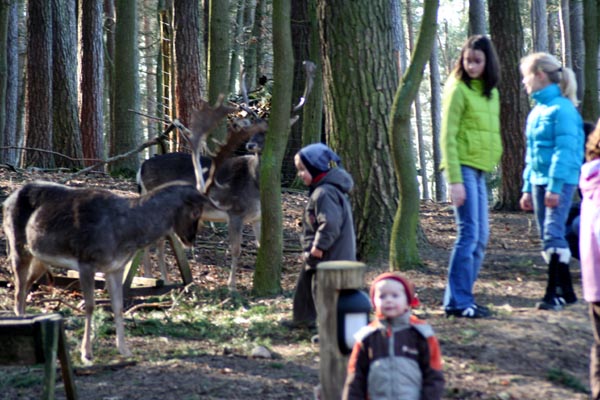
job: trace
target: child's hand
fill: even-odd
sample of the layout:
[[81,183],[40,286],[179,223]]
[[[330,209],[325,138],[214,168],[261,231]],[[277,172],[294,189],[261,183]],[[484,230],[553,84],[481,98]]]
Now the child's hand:
[[526,192],[524,193],[523,193],[521,198],[520,201],[520,205],[521,209],[525,211],[529,211],[533,210],[532,196],[530,192]]
[[451,192],[450,195],[452,204],[456,207],[459,207],[463,205],[466,198],[466,193],[465,188],[463,183],[453,183],[450,187]]
[[323,257],[323,251],[314,246],[312,246],[310,253],[313,257],[320,259]]

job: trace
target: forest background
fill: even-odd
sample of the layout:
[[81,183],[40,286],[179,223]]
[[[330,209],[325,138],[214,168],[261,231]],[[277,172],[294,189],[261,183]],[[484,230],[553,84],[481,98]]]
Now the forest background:
[[[5,0],[0,1],[0,161],[15,168],[74,169],[93,166],[93,171],[133,177],[141,162],[156,151],[155,147],[135,152],[143,142],[160,134],[174,118],[189,126],[192,109],[206,100],[212,105],[221,93],[233,102],[242,103],[241,86],[247,87],[251,105],[271,122],[261,165],[261,195],[264,226],[253,285],[257,294],[278,293],[282,265],[281,206],[280,185],[294,185],[292,156],[302,145],[323,139],[342,156],[357,185],[351,196],[355,216],[359,259],[369,262],[389,262],[395,270],[420,265],[418,248],[421,241],[418,204],[420,199],[446,200],[445,183],[439,169],[440,92],[465,37],[474,33],[489,34],[497,47],[502,66],[501,98],[504,156],[490,183],[496,209],[516,210],[520,193],[524,146],[523,125],[530,105],[520,83],[518,64],[521,57],[532,51],[550,51],[576,71],[583,117],[594,122],[598,115],[598,1],[519,0],[421,1],[377,0],[365,2],[346,2],[339,0],[299,0],[139,1]],[[317,64],[314,86],[299,122],[289,129],[290,111],[304,93],[303,59]],[[169,135],[168,151],[186,150],[177,133]],[[222,127],[210,135],[222,141],[226,130]]]

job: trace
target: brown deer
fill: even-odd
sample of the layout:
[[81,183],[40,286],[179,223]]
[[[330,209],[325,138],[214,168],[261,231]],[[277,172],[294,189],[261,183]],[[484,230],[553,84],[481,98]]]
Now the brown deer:
[[[114,314],[116,330],[116,347],[123,356],[131,356],[130,351],[124,340],[123,301],[122,283],[125,266],[137,251],[173,231],[185,245],[190,245],[195,238],[199,219],[204,209],[210,202],[208,196],[188,182],[177,181],[158,187],[142,196],[133,199],[119,196],[105,190],[85,188],[75,188],[53,183],[39,181],[26,184],[12,193],[3,204],[3,227],[8,243],[9,255],[15,279],[15,311],[17,315],[24,315],[26,295],[32,285],[46,270],[51,265],[79,270],[80,282],[84,297],[86,316],[84,334],[81,346],[81,359],[85,364],[92,361],[91,323],[94,306],[94,276],[96,272],[104,272]],[[196,114],[191,136],[187,139],[193,144],[194,154],[199,154],[203,136],[233,109],[219,104],[213,108],[205,104]],[[212,173],[225,161],[229,152],[249,136],[245,128],[230,130],[228,142],[213,160]],[[210,194],[210,182],[205,189]]]
[[[214,173],[214,184],[209,195],[213,202],[204,208],[200,220],[205,221],[227,223],[231,261],[228,286],[231,291],[236,291],[236,271],[241,252],[242,234],[244,224],[252,224],[257,246],[259,246],[261,226],[261,212],[259,182],[259,154],[263,147],[265,131],[263,130],[253,135],[246,145],[246,149],[255,154],[233,157],[226,160]],[[192,184],[196,184],[196,178],[191,154],[176,152],[156,156],[144,161],[137,175],[137,180],[141,193],[145,193],[161,185],[176,180],[182,180]],[[163,281],[168,282],[164,252],[165,240],[160,240],[156,243],[158,264]],[[149,277],[150,267],[150,262],[147,248],[144,252],[144,274]],[[201,164],[204,168],[211,167],[212,159],[208,157],[201,157]],[[209,180],[208,171],[204,171],[204,179]]]

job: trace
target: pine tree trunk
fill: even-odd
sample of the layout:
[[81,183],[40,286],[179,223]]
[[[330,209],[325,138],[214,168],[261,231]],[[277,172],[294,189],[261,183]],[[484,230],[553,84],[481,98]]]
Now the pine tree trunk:
[[103,34],[103,9],[101,0],[92,0],[79,3],[80,27],[80,57],[81,73],[79,94],[81,107],[80,113],[82,144],[84,157],[91,160],[84,162],[88,165],[94,164],[93,159],[104,159],[103,116],[104,61]]
[[27,76],[25,100],[26,107],[25,116],[25,147],[32,148],[24,153],[23,162],[24,166],[36,166],[42,168],[54,168],[54,159],[52,155],[46,152],[33,150],[33,149],[52,150],[52,10],[51,3],[46,0],[30,0],[27,6],[28,16],[27,29],[29,33],[27,44]]
[[528,98],[522,89],[521,82],[522,78],[517,67],[523,55],[523,31],[519,14],[519,1],[488,0],[491,36],[498,53],[502,55],[499,59],[502,73],[502,79],[499,86],[501,111],[500,116],[500,121],[502,140],[504,151],[500,162],[501,178],[501,187],[498,208],[506,210],[518,210],[522,184],[522,173],[524,165],[525,143],[524,130],[525,122],[529,109]]
[[440,143],[441,121],[441,79],[438,64],[438,50],[437,41],[434,39],[434,45],[429,62],[430,77],[431,105],[431,116],[433,159],[435,194],[435,201],[440,202],[447,201],[447,194],[445,178],[441,170],[441,152]]
[[[196,0],[179,0],[174,3],[174,49],[175,53],[174,64],[176,71],[175,87],[176,117],[186,126],[191,126],[192,110],[200,104],[203,98],[201,76],[202,55],[200,51],[198,38],[200,34],[199,26],[200,18],[198,5]],[[179,150],[180,152],[188,145],[184,140],[178,140]]]
[[[229,0],[210,0],[209,42],[208,63],[208,100],[211,105],[215,104],[220,95],[228,96],[230,39],[229,38]],[[224,143],[226,135],[226,124],[225,121],[211,132],[211,137]]]
[[598,53],[599,55],[598,20],[600,17],[598,14],[599,9],[597,0],[583,0],[584,16],[584,35],[585,51],[584,74],[584,80],[583,99],[581,109],[584,120],[596,121],[600,113],[600,106],[598,98]]
[[[113,136],[115,141],[111,143],[111,156],[125,153],[138,146],[139,130],[138,116],[129,110],[138,110],[139,102],[139,79],[138,72],[139,62],[137,37],[138,33],[137,3],[126,0],[116,0],[115,48],[113,92],[115,100],[112,108],[114,119]],[[110,164],[111,173],[127,176],[134,176],[139,166],[137,154]]]
[[[18,26],[19,20],[17,11],[18,5],[16,0],[12,0],[9,8],[6,46],[7,50],[6,63],[7,67],[5,112],[4,132],[2,146],[16,146],[18,141],[18,124],[17,124],[19,112],[18,100],[20,83],[22,82],[18,56]],[[16,165],[17,161],[17,150],[8,148],[2,150],[0,159],[5,163],[12,165]]]

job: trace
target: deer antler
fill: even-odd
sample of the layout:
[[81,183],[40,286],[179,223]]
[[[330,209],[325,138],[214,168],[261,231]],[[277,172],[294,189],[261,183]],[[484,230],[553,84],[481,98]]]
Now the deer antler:
[[212,107],[205,101],[201,101],[199,108],[192,113],[191,127],[191,131],[185,130],[181,131],[192,148],[192,159],[194,166],[194,171],[196,176],[197,188],[201,192],[205,192],[206,188],[204,181],[200,159],[202,148],[202,144],[210,131],[215,128],[226,115],[234,111],[236,109],[223,104],[224,95],[220,95],[214,107]]
[[223,163],[241,144],[245,142],[251,137],[259,132],[267,130],[268,126],[266,122],[262,119],[253,121],[248,119],[237,119],[232,122],[228,128],[228,136],[225,144],[221,145],[212,160],[211,166],[208,177],[206,181],[205,192],[208,193],[214,182],[214,176],[216,171]]
[[300,110],[304,106],[306,99],[312,90],[313,85],[314,81],[314,77],[316,70],[316,64],[310,61],[306,60],[303,63],[303,67],[305,71],[306,79],[304,92],[297,105],[293,108],[293,112]]

